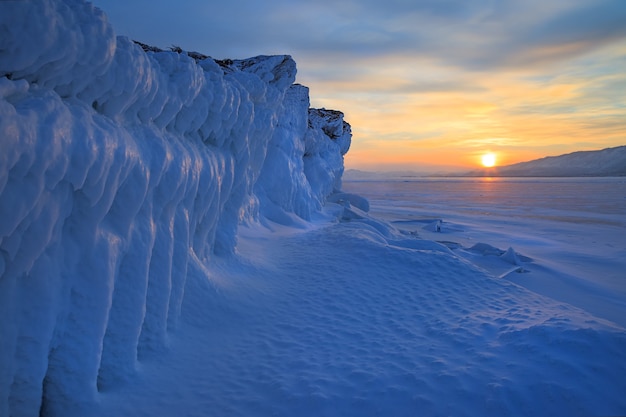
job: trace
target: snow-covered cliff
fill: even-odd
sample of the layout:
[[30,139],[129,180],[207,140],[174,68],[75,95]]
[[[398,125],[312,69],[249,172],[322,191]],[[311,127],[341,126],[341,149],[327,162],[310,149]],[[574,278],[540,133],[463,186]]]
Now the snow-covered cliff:
[[188,275],[200,273],[213,256],[236,251],[237,225],[267,219],[285,223],[307,220],[341,184],[343,157],[350,145],[350,128],[339,111],[309,110],[308,88],[295,83],[296,65],[290,56],[264,56],[238,61],[220,61],[171,51],[147,52],[126,37],[116,37],[103,12],[81,0],[35,0],[0,3],[0,292],[0,416],[64,415],[69,409],[77,412],[96,398],[97,392],[133,373],[138,359],[164,346],[184,303]]

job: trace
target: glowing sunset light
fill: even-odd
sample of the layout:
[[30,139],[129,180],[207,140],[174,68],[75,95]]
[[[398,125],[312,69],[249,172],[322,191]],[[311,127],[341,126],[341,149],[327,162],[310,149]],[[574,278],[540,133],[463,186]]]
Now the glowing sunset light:
[[[139,3],[120,0],[94,0],[106,13],[117,33],[164,49],[173,44],[221,59],[237,59],[270,54],[289,54],[297,61],[297,82],[310,88],[310,107],[340,110],[352,128],[353,139],[345,160],[345,168],[372,171],[412,170],[437,172],[466,171],[479,166],[501,166],[578,151],[595,150],[624,145],[626,76],[623,66],[626,53],[626,1],[614,0],[541,1],[502,0],[497,8],[490,2],[445,1],[385,2],[346,0],[336,5],[326,2],[289,2],[270,0],[261,3],[248,0],[215,3],[192,0],[159,3],[164,7],[144,8]],[[497,150],[496,156],[483,156],[487,149]]]
[[487,153],[482,156],[481,161],[483,166],[488,168],[491,167],[495,166],[496,162],[496,155],[493,153]]

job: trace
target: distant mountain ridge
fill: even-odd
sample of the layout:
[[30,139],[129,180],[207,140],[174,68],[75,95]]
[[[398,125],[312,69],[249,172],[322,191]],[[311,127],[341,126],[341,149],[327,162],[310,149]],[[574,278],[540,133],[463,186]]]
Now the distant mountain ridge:
[[580,151],[558,156],[552,156],[525,162],[499,167],[479,169],[468,172],[464,176],[543,177],[608,176],[626,176],[626,145],[594,151]]

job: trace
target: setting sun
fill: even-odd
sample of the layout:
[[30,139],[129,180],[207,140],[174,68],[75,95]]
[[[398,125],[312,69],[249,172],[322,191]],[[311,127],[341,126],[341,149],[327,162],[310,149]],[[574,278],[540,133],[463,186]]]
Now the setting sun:
[[496,162],[496,155],[493,153],[488,153],[483,155],[481,160],[484,167],[491,167],[495,166]]

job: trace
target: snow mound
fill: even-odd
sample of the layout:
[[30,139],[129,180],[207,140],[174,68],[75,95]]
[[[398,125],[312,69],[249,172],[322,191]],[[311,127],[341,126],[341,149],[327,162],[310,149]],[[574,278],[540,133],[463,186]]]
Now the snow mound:
[[512,247],[509,247],[501,256],[500,254],[500,259],[504,260],[512,265],[520,266],[521,262],[518,255]]
[[340,187],[344,155],[350,144],[350,130],[341,113],[309,109],[308,88],[295,84],[296,64],[290,56],[263,56],[226,62],[179,51],[148,50],[124,37],[116,37],[104,14],[88,2],[77,0],[0,2],[0,250],[0,416],[79,415],[93,404],[98,394],[132,376],[139,360],[168,345],[170,331],[176,327],[187,288],[188,270],[200,270],[218,254],[233,254],[236,250],[238,224],[265,219],[307,219],[320,210],[327,196]]

